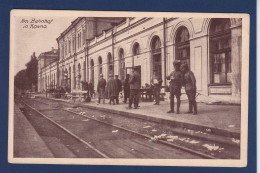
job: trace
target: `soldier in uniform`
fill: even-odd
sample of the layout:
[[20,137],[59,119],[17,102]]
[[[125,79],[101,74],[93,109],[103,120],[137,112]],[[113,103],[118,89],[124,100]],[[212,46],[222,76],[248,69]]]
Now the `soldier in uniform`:
[[130,79],[130,94],[129,105],[129,109],[131,108],[133,101],[134,103],[134,109],[138,109],[139,99],[140,95],[139,94],[139,90],[141,87],[141,78],[139,73],[138,73],[136,68],[133,68],[133,73]]
[[170,111],[166,112],[169,113],[174,113],[174,96],[176,97],[177,101],[177,112],[175,113],[179,114],[179,112],[181,101],[180,102],[181,91],[183,76],[181,71],[180,70],[180,66],[181,62],[179,60],[175,60],[173,63],[174,68],[175,70],[171,72],[171,73],[168,77],[167,75],[167,80],[170,80]]
[[186,113],[192,113],[192,109],[194,108],[193,114],[196,115],[197,113],[197,104],[195,99],[196,97],[196,79],[192,71],[189,70],[188,65],[187,63],[181,65],[181,71],[183,72],[184,76],[184,84],[186,93],[188,97],[189,103],[189,111]]

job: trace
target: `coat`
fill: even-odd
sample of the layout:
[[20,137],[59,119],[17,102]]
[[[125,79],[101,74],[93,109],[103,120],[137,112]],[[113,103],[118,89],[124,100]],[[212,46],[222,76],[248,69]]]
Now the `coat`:
[[141,79],[140,75],[136,70],[131,77],[130,80],[130,89],[140,89],[141,87]]
[[115,79],[111,78],[110,78],[107,83],[107,95],[110,99],[110,97],[114,97],[118,96],[119,91],[118,88],[117,81]]
[[97,89],[97,93],[98,91],[99,98],[105,98],[105,92],[106,80],[104,78],[100,78],[98,82]]
[[173,94],[181,94],[181,89],[183,81],[183,73],[182,75],[181,71],[172,71],[170,75],[168,76],[167,77],[168,80],[170,80],[170,92]]
[[129,97],[130,95],[130,87],[129,78],[126,78],[124,82],[124,93],[125,97]]
[[186,91],[190,91],[191,90],[196,92],[196,79],[193,73],[194,72],[189,71],[185,73],[184,76],[184,81],[185,89]]
[[118,91],[121,92],[122,90],[122,83],[120,79],[115,79],[117,83]]

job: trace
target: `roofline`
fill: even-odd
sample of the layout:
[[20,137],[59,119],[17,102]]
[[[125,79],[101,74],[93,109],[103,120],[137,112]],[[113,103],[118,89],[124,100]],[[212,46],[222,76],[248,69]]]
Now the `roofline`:
[[87,17],[79,17],[77,18],[73,21],[72,21],[70,26],[69,27],[68,26],[66,30],[62,32],[58,38],[56,40],[58,43],[58,39],[59,40],[65,35],[76,25],[83,19]]

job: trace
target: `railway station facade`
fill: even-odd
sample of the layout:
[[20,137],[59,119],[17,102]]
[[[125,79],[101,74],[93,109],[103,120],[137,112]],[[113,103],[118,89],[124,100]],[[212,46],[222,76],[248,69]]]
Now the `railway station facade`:
[[242,20],[237,18],[135,18],[99,18],[79,17],[56,39],[58,44],[58,59],[43,67],[39,67],[38,76],[38,91],[42,91],[51,86],[67,86],[73,93],[82,90],[81,81],[93,82],[95,90],[101,72],[107,80],[109,74],[119,75],[119,78],[123,80],[132,67],[136,67],[141,75],[141,85],[150,84],[150,78],[156,70],[162,77],[164,86],[170,85],[166,78],[173,70],[173,61],[177,59],[188,63],[190,70],[194,72],[196,79],[197,91],[206,96],[210,96],[216,98],[222,98],[240,100],[241,92],[242,28]]

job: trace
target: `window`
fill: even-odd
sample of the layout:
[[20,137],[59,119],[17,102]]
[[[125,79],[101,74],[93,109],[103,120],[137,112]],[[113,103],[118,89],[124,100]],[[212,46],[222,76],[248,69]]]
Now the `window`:
[[182,61],[180,62],[186,62],[188,65],[189,67],[190,63],[190,48],[189,33],[187,28],[183,26],[177,30],[175,41],[175,59],[180,60]]
[[70,39],[68,45],[69,53],[71,53],[71,43]]
[[231,39],[230,20],[228,19],[213,19],[213,20],[210,27],[210,56],[211,78],[211,83],[214,84],[226,84],[231,83],[231,75],[232,71],[231,64]]
[[[91,76],[90,81],[94,86],[94,62],[92,58],[90,63],[91,69]],[[99,76],[98,77],[99,79]]]
[[67,45],[65,41],[65,57],[67,54]]
[[98,66],[99,70],[99,75],[103,73],[102,70],[102,57],[99,56],[98,60],[99,64],[99,68]]
[[140,48],[139,43],[135,43],[133,47],[133,55],[135,56],[140,54]]
[[73,51],[74,53],[76,49],[75,42],[75,37],[73,37],[72,42]]
[[79,62],[78,66],[77,79],[78,79],[77,82],[77,89],[81,89],[81,66]]
[[64,56],[64,49],[63,51],[64,48],[63,47],[65,46],[61,45],[60,50],[60,55],[63,60]]
[[108,78],[110,73],[111,74],[113,75],[113,61],[111,53],[108,53],[108,58],[107,56],[108,62]]
[[78,34],[78,48],[82,47],[81,46],[81,38],[82,40],[81,36],[81,32],[79,33]]
[[124,80],[125,78],[125,61],[124,54],[124,50],[121,48],[119,51],[119,69],[120,67],[119,71],[120,69],[119,73],[120,79]]
[[77,43],[79,49],[80,46],[80,42],[79,44],[80,36],[78,32],[78,38]]
[[79,42],[81,44],[79,44],[81,48],[82,42],[81,32],[80,31],[80,35]]
[[153,71],[151,72],[155,72],[159,75],[162,76],[162,71],[161,54],[161,42],[159,37],[158,36],[154,36],[152,39],[151,43],[152,59],[152,63]]

